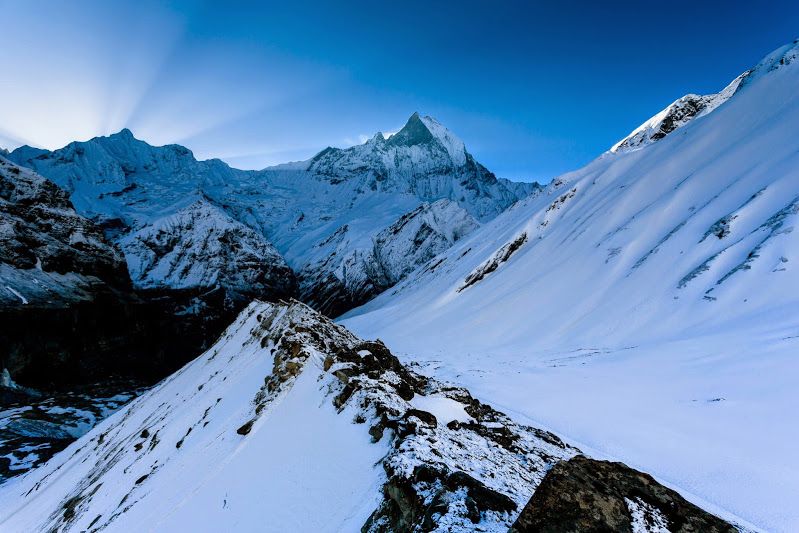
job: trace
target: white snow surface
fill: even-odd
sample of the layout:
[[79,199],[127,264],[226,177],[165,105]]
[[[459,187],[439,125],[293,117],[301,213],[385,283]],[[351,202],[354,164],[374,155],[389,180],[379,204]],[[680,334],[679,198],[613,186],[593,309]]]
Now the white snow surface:
[[[554,435],[512,422],[508,417],[474,401],[465,389],[417,376],[400,367],[381,343],[366,343],[299,302],[273,304],[253,302],[209,351],[114,414],[45,464],[0,486],[0,532],[94,531],[360,531],[374,510],[383,509],[386,480],[410,484],[425,506],[443,497],[448,505],[435,531],[471,531],[475,527],[467,512],[468,485],[450,486],[455,472],[504,495],[515,505],[515,511],[486,501],[478,523],[482,532],[506,532],[551,465],[578,452]],[[423,464],[439,475],[416,479],[415,474]],[[410,402],[397,392],[400,383],[413,388]],[[509,447],[492,434],[497,428],[515,443]],[[479,420],[472,419],[464,408],[477,406]],[[431,409],[436,421],[411,408]],[[454,419],[469,422],[465,427],[450,424]],[[385,423],[377,437],[373,430]]]
[[[338,415],[326,395],[332,377],[322,372],[320,355],[311,353],[304,372],[267,397],[265,407],[246,436],[236,430],[253,418],[254,402],[274,368],[269,345],[261,346],[260,323],[264,313],[273,312],[272,322],[279,330],[283,316],[267,304],[255,303],[248,307],[212,349],[99,425],[43,466],[0,487],[0,531],[9,532],[49,531],[56,523],[65,531],[87,531],[97,527],[109,531],[357,531],[381,500],[380,488],[386,475],[379,463],[386,450],[384,443],[371,444],[367,425],[351,424],[352,416]],[[69,499],[74,497],[74,518],[62,518]]]
[[465,410],[463,404],[449,398],[441,396],[425,396],[417,395],[410,401],[414,408],[431,413],[435,416],[439,423],[447,424],[453,420],[464,423],[474,420]]
[[631,499],[625,498],[625,502],[632,517],[632,529],[633,533],[671,533],[668,527],[668,519],[657,509],[638,498]]
[[561,177],[473,233],[378,298],[342,317],[341,322],[361,337],[381,338],[393,349],[422,364],[430,374],[462,384],[497,408],[543,425],[598,456],[614,458],[652,474],[692,499],[754,528],[786,532],[799,530],[799,459],[795,451],[799,428],[793,421],[799,411],[799,364],[799,242],[796,227],[799,211],[799,46],[796,42],[772,53],[743,77],[734,95],[699,120],[687,122],[669,135],[638,150],[605,154],[584,168]]

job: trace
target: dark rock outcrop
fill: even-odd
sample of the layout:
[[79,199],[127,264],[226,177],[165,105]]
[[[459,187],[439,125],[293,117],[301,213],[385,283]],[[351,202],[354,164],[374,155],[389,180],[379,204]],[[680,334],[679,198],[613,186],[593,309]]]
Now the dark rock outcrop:
[[673,533],[735,533],[737,529],[728,523],[690,503],[674,491],[661,485],[649,475],[632,469],[621,463],[594,460],[578,455],[567,461],[561,461],[548,472],[508,533],[525,533],[606,532],[661,531],[664,527]]
[[8,369],[14,380],[26,386],[50,389],[111,379],[133,377],[150,381],[158,380],[198,354],[219,334],[241,307],[225,305],[225,295],[204,289],[202,297],[225,312],[205,315],[194,321],[185,320],[178,314],[199,291],[180,293],[184,305],[152,290],[143,301],[134,291],[123,255],[106,238],[99,226],[75,211],[66,192],[52,182],[25,168],[15,165],[0,157],[0,339],[0,367]]

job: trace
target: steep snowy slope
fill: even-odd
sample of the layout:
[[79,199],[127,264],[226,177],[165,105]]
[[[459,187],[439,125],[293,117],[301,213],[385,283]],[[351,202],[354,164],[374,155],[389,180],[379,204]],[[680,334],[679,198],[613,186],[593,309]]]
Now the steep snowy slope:
[[125,235],[119,243],[127,258],[132,280],[139,287],[146,290],[161,290],[172,289],[204,292],[222,290],[231,303],[246,299],[255,292],[266,299],[290,295],[296,291],[296,282],[294,274],[278,251],[258,232],[232,218],[201,192],[183,199],[177,206],[170,206],[164,216],[151,220],[148,224]]
[[[382,272],[386,267],[370,255],[376,235],[424,203],[446,199],[458,204],[447,211],[464,210],[480,220],[489,220],[538,186],[497,179],[467,152],[462,141],[430,117],[414,114],[401,131],[386,140],[380,133],[365,144],[344,150],[329,148],[308,161],[284,165],[256,172],[234,170],[218,160],[196,161],[190,151],[177,145],[154,147],[134,138],[128,129],[114,135],[71,144],[52,153],[24,146],[8,156],[16,162],[34,169],[68,190],[78,211],[100,223],[110,238],[122,246],[138,287],[180,290],[192,281],[178,274],[188,271],[173,267],[173,255],[192,257],[191,240],[172,239],[170,250],[140,242],[132,246],[133,234],[150,239],[170,217],[185,218],[186,197],[203,196],[214,208],[203,213],[204,227],[222,227],[232,223],[231,218],[260,234],[264,246],[274,244],[293,270],[300,274],[301,294],[324,311],[336,315],[374,295],[384,283],[397,281],[393,275],[384,276],[375,284],[376,276],[351,275],[344,272]],[[453,226],[431,239],[403,265],[392,266],[392,272],[410,272],[426,254],[436,253],[452,242],[442,235],[464,232],[464,214],[452,215]],[[246,291],[234,271],[209,267],[204,279],[215,279],[223,293],[231,286],[251,297],[269,297],[256,282]],[[265,284],[288,291],[290,283],[284,279],[285,261],[278,254],[268,253],[259,279],[272,276]],[[214,265],[236,262],[229,246],[212,246],[204,252]],[[343,231],[349,232],[345,245],[327,246]]]
[[629,461],[768,530],[790,531],[799,526],[799,509],[793,495],[799,492],[799,467],[793,451],[799,432],[786,418],[799,411],[797,351],[799,347],[799,243],[795,229],[799,210],[799,47],[796,42],[774,52],[739,79],[734,94],[710,113],[701,114],[638,150],[612,150],[579,171],[565,175],[466,238],[393,289],[344,317],[343,323],[360,335],[380,338],[430,365],[430,372],[457,379],[493,403],[536,420],[600,452]]
[[364,303],[387,288],[391,287],[415,269],[446,249],[479,226],[478,222],[465,210],[452,201],[444,199],[431,204],[426,202],[381,231],[373,232],[346,224],[324,241],[314,246],[318,259],[303,268],[299,273],[303,300],[332,316]]
[[0,486],[0,529],[7,532],[86,531],[360,531],[403,533],[414,531],[507,531],[546,472],[558,460],[572,457],[577,451],[550,433],[514,423],[504,415],[472,398],[466,390],[423,378],[407,370],[380,342],[364,342],[299,302],[272,304],[256,302],[247,308],[212,349],[118,412],[41,467]]

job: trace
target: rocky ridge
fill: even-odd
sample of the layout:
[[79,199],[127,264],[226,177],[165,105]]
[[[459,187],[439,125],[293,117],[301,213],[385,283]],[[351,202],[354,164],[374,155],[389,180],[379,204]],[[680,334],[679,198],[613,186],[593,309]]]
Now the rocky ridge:
[[[380,341],[364,341],[298,301],[275,304],[253,302],[209,351],[93,429],[44,466],[35,469],[0,494],[0,526],[10,529],[76,531],[122,531],[131,525],[158,530],[193,521],[213,527],[235,520],[242,528],[264,520],[260,513],[253,513],[248,499],[296,511],[283,516],[269,515],[275,528],[285,520],[296,526],[317,518],[330,527],[334,516],[313,517],[320,509],[300,510],[309,503],[306,488],[294,495],[291,486],[303,487],[317,476],[324,485],[313,505],[328,502],[342,513],[339,518],[350,525],[357,516],[363,532],[460,531],[507,531],[553,465],[578,453],[552,433],[521,425],[472,397],[466,390],[415,373],[400,363]],[[286,478],[269,476],[271,486],[264,486],[263,479],[275,465],[290,460],[280,450],[295,452],[311,443],[316,452],[302,457],[314,465]],[[340,461],[349,465],[349,476],[360,476],[354,501],[340,490]],[[264,499],[259,490],[275,490],[274,500]],[[12,513],[23,496],[31,505]],[[325,425],[324,431],[303,428],[309,423]],[[339,483],[326,479],[331,468]],[[279,421],[287,414],[291,423],[285,426]],[[278,430],[280,443],[271,439]]]
[[700,118],[712,112],[732,97],[741,89],[757,78],[767,73],[790,65],[799,55],[799,40],[777,50],[766,56],[754,67],[735,78],[732,82],[719,93],[701,96],[694,94],[689,94],[675,101],[662,111],[644,123],[610,149],[610,153],[625,152],[636,150],[659,140],[695,119]]
[[45,305],[62,307],[77,301],[89,301],[99,297],[100,293],[130,293],[132,288],[123,256],[107,242],[101,230],[92,222],[75,211],[66,193],[52,182],[23,167],[13,164],[0,156],[0,267],[4,284],[0,289],[0,308]]

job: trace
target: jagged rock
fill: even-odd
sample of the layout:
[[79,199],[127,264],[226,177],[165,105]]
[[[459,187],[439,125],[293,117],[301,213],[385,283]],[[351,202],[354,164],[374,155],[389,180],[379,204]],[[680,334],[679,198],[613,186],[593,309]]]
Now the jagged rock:
[[74,210],[66,192],[50,181],[26,169],[11,163],[0,156],[0,258],[2,262],[0,269],[4,284],[0,289],[0,307],[7,309],[30,305],[65,306],[77,301],[91,300],[99,294],[130,293],[131,287],[126,265],[121,254],[107,242],[97,226]]
[[621,463],[594,460],[579,455],[569,460],[559,462],[547,474],[508,533],[623,532],[670,531],[674,533],[734,533],[738,530],[728,523],[710,514],[687,501],[674,491],[663,486],[647,474],[632,469]]
[[463,472],[458,471],[451,474],[447,477],[446,486],[451,490],[456,490],[460,487],[464,487],[467,489],[469,496],[477,507],[481,512],[490,510],[498,512],[514,512],[517,508],[516,503],[509,497],[485,486],[482,482]]

